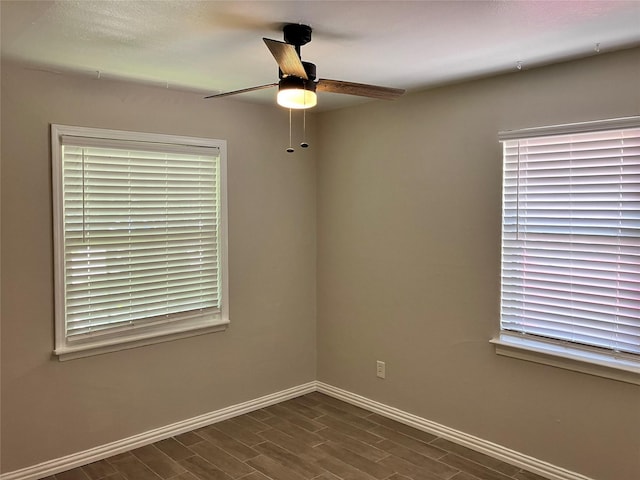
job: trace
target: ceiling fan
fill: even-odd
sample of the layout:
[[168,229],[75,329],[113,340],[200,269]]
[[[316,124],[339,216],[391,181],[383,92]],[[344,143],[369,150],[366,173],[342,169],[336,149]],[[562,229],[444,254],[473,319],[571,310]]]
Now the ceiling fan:
[[204,98],[217,98],[249,92],[278,86],[277,103],[285,108],[294,109],[305,109],[314,107],[317,103],[317,97],[316,92],[326,92],[361,96],[379,99],[392,100],[404,94],[406,90],[337,80],[321,79],[316,79],[316,68],[315,64],[301,60],[300,47],[311,41],[312,31],[311,26],[300,24],[285,24],[283,28],[284,42],[263,38],[264,42],[275,59],[279,67],[279,82],[211,95]]

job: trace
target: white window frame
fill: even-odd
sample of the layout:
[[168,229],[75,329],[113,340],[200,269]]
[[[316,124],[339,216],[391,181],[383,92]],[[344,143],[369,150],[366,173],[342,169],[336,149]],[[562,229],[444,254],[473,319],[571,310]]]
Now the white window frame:
[[[224,331],[229,324],[227,230],[226,158],[227,154],[226,141],[213,139],[150,133],[144,133],[52,124],[51,128],[54,254],[55,332],[55,344],[54,353],[61,360],[67,360],[209,333]],[[213,147],[219,150],[218,180],[218,236],[217,240],[219,277],[219,306],[216,312],[180,314],[166,321],[156,321],[149,325],[72,341],[67,338],[65,296],[65,243],[63,173],[63,137],[79,137],[83,141],[128,144],[147,145],[152,144],[155,149],[167,148],[171,151],[202,147]]]
[[[633,384],[640,385],[640,356],[591,347],[561,340],[536,336],[503,329],[501,321],[499,334],[491,340],[497,354],[612,379]],[[640,127],[640,116],[581,123],[499,132],[499,141],[536,137],[623,129]]]

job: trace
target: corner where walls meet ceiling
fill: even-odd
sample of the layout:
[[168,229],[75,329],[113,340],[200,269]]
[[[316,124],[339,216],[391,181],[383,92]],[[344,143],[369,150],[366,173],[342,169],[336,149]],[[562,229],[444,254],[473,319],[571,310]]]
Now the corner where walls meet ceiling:
[[[458,81],[528,68],[640,45],[640,2],[636,1],[399,1],[389,2],[367,1],[136,1],[97,0],[32,2],[4,0],[0,4],[2,57],[36,68],[148,83],[162,87],[214,94],[278,81],[277,68],[262,41],[263,37],[281,39],[283,23],[305,23],[313,28],[313,41],[304,47],[303,59],[318,64],[318,77],[415,90]],[[347,95],[321,93],[317,110],[343,107],[369,100]],[[233,99],[255,102],[275,102],[275,90],[265,89]]]

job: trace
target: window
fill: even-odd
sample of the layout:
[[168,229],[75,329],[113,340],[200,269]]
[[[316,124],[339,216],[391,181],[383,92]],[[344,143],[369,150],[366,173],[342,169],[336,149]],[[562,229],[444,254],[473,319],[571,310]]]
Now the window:
[[52,125],[52,136],[55,272],[55,352],[62,360],[224,329],[228,323],[226,249],[225,142],[218,140]]
[[632,118],[500,133],[504,155],[501,293],[501,339],[495,343],[532,349],[541,348],[553,353],[634,372],[640,374],[640,118]]

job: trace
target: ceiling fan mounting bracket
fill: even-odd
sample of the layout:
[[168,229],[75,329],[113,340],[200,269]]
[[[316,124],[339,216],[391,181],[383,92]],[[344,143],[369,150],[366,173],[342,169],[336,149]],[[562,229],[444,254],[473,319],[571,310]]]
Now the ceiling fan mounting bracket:
[[310,42],[312,38],[312,29],[310,26],[301,24],[287,24],[283,26],[284,40],[285,42],[295,46],[299,47],[306,44]]

